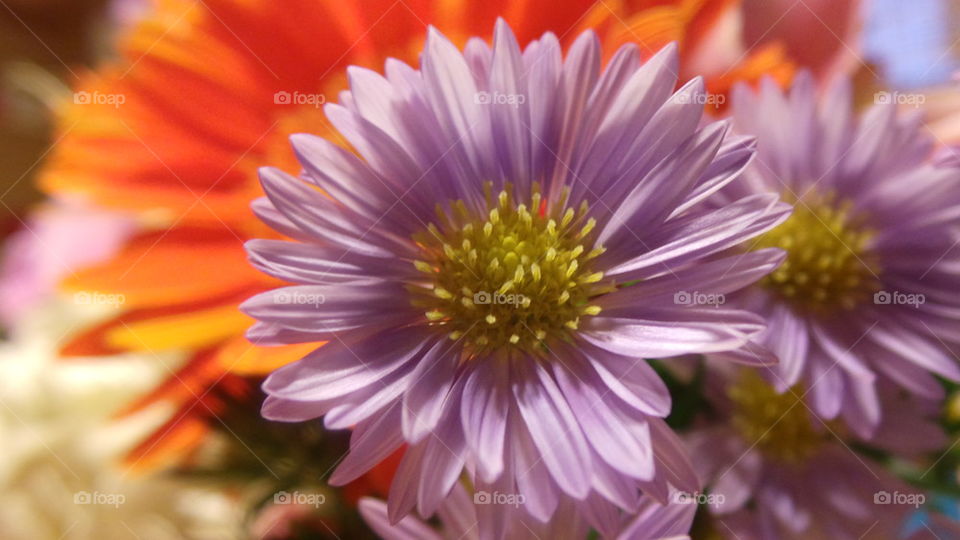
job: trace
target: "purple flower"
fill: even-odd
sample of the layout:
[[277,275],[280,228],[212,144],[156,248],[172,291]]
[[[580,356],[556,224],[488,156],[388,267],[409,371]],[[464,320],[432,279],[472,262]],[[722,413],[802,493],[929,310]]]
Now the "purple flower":
[[[334,484],[348,483],[404,444],[409,444],[389,496],[390,520],[397,521],[416,507],[422,516],[433,514],[466,468],[476,489],[524,495],[524,510],[540,521],[549,520],[565,497],[584,507],[597,497],[632,513],[639,508],[641,490],[664,502],[672,486],[692,492],[698,483],[677,438],[661,419],[670,412],[669,390],[643,358],[726,351],[742,347],[763,328],[761,318],[744,311],[689,301],[693,292],[717,299],[758,280],[783,260],[780,249],[761,250],[742,256],[728,251],[785,220],[789,208],[771,194],[750,195],[719,208],[703,202],[738,176],[753,154],[753,139],[727,136],[726,124],[700,126],[702,81],[697,78],[676,91],[677,49],[669,46],[641,66],[635,46],[624,46],[602,72],[599,40],[589,31],[578,38],[564,60],[556,36],[547,34],[521,51],[506,23],[497,24],[493,48],[475,39],[461,52],[431,29],[419,71],[392,59],[386,63],[386,78],[364,68],[349,69],[350,91],[325,108],[326,116],[355,152],[309,134],[292,137],[304,170],[302,181],[271,168],[261,171],[267,198],[254,203],[256,212],[273,228],[298,242],[258,239],[247,244],[253,265],[282,280],[306,284],[260,294],[244,304],[244,311],[259,320],[248,335],[260,344],[330,341],[304,359],[275,371],[266,381],[265,417],[296,422],[323,416],[328,429],[353,428],[351,451],[329,480]],[[481,527],[503,527],[499,511],[480,507]]]
[[41,208],[23,227],[8,238],[0,255],[0,323],[15,330],[18,322],[32,309],[56,296],[60,281],[80,269],[88,267],[107,259],[122,248],[123,243],[135,232],[135,221],[129,216],[85,206],[73,201],[58,201]]
[[412,516],[407,516],[395,525],[390,523],[386,504],[376,499],[366,498],[359,500],[359,510],[364,519],[377,534],[386,540],[477,540],[481,539],[476,508],[481,505],[498,504],[505,517],[505,537],[518,540],[585,540],[593,528],[604,532],[606,538],[621,540],[689,540],[687,533],[691,526],[697,506],[693,504],[674,503],[662,505],[644,497],[634,516],[624,516],[615,512],[602,512],[590,514],[585,518],[576,511],[576,505],[569,499],[560,502],[561,509],[555,518],[546,523],[542,523],[519,510],[519,505],[512,505],[507,501],[483,500],[496,494],[474,492],[472,501],[468,491],[458,483],[437,511],[441,526],[439,530]]
[[943,449],[949,441],[937,422],[940,403],[900,392],[888,381],[879,386],[885,415],[872,439],[862,439],[841,420],[828,421],[818,417],[807,401],[813,392],[801,385],[780,393],[755,372],[739,369],[713,371],[707,393],[718,422],[695,431],[687,439],[694,461],[709,490],[709,506],[713,530],[731,538],[789,539],[794,538],[899,538],[906,518],[927,501],[926,494],[897,478],[881,464],[852,450],[858,443],[896,457],[915,459]]
[[734,199],[754,193],[777,192],[796,206],[791,218],[776,229],[747,244],[749,248],[780,246],[789,254],[782,267],[748,292],[741,305],[765,315],[769,327],[758,341],[781,359],[774,376],[781,391],[803,380],[810,387],[810,403],[824,418],[842,417],[865,437],[879,423],[880,409],[876,391],[877,376],[883,376],[914,393],[931,398],[942,397],[942,388],[933,374],[957,380],[960,376],[955,353],[949,348],[960,341],[960,296],[957,292],[960,263],[957,232],[960,225],[960,171],[955,160],[934,159],[932,141],[921,126],[919,116],[898,117],[895,104],[874,105],[859,118],[853,117],[849,81],[838,82],[819,102],[810,75],[802,73],[787,96],[769,80],[757,94],[742,85],[733,92],[734,125],[739,131],[758,135],[758,154],[747,172],[747,181],[729,185],[723,194]]

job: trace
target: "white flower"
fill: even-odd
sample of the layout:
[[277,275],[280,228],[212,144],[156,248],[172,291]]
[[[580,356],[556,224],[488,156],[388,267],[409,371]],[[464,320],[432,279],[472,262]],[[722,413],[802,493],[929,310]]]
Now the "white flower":
[[0,344],[0,481],[0,537],[8,540],[31,539],[133,538],[144,540],[175,538],[235,538],[235,527],[242,520],[225,495],[173,478],[126,472],[119,460],[129,447],[165,417],[166,412],[158,409],[120,422],[111,418],[115,411],[149,388],[167,371],[163,364],[173,358],[92,359],[85,362],[56,360],[57,341],[88,313],[71,313],[77,306],[46,306],[22,320],[12,341]]

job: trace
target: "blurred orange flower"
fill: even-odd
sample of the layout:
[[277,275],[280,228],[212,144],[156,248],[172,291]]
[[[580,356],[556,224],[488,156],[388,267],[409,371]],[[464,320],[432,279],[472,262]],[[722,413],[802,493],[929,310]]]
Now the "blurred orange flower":
[[753,81],[768,73],[787,83],[794,69],[776,43],[749,51],[716,45],[725,41],[727,21],[739,11],[737,0],[566,0],[493,0],[481,3],[464,0],[221,0],[155,0],[155,8],[122,39],[119,61],[85,77],[73,102],[61,112],[59,143],[40,180],[51,195],[80,198],[103,207],[132,213],[143,227],[111,261],[78,273],[66,285],[73,289],[124,294],[126,311],[75,337],[63,348],[67,356],[105,355],[129,351],[186,350],[191,357],[166,383],[129,407],[131,412],[161,400],[173,403],[180,409],[163,428],[133,451],[128,462],[139,467],[162,466],[189,453],[201,441],[229,399],[247,396],[262,375],[301,356],[316,344],[269,348],[250,345],[243,334],[252,321],[236,309],[242,299],[277,285],[247,264],[243,247],[245,240],[269,234],[249,210],[249,203],[261,194],[255,170],[266,163],[298,172],[286,138],[294,132],[332,133],[319,105],[345,87],[344,68],[352,64],[379,69],[388,55],[413,63],[429,23],[462,45],[469,36],[489,36],[497,15],[508,19],[522,44],[550,29],[563,39],[588,26],[597,29],[609,50],[632,40],[651,53],[670,41],[679,41],[685,65],[683,79],[705,71],[710,92],[723,94],[734,80]]
[[572,29],[592,2],[575,0],[557,9],[550,0],[476,2],[419,0],[289,0],[281,3],[268,0],[156,0],[154,10],[122,39],[119,62],[86,76],[73,103],[66,107],[59,121],[61,141],[41,178],[41,186],[54,196],[80,197],[102,206],[136,213],[143,225],[142,231],[108,262],[83,271],[68,280],[68,288],[124,294],[126,311],[76,337],[63,348],[67,356],[103,355],[131,351],[187,350],[192,356],[166,383],[130,407],[131,412],[158,401],[174,402],[180,409],[163,428],[133,451],[129,462],[143,468],[164,464],[196,447],[228,399],[248,394],[257,377],[301,356],[314,345],[267,348],[253,347],[242,335],[251,322],[236,306],[252,294],[276,285],[248,265],[242,245],[246,239],[266,234],[248,208],[251,201],[261,194],[255,170],[266,163],[297,170],[286,137],[295,132],[325,132],[329,127],[318,106],[345,86],[341,73],[350,64],[379,68],[388,55],[412,62],[430,23],[462,43],[471,35],[488,35],[498,14],[512,21],[520,39],[529,39],[551,29],[562,35]]

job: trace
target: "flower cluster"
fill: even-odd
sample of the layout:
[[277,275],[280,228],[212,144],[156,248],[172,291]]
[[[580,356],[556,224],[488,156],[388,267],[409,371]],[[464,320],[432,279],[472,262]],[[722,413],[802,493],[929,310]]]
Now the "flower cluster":
[[[550,524],[575,516],[605,536],[618,536],[648,499],[671,505],[670,494],[698,493],[704,480],[718,500],[707,505],[745,531],[766,530],[779,517],[783,530],[847,536],[870,529],[874,493],[908,492],[907,486],[848,454],[850,437],[884,450],[882,430],[897,429],[883,407],[898,407],[887,386],[901,386],[925,401],[943,396],[934,374],[954,380],[960,375],[949,344],[957,342],[949,324],[957,312],[953,247],[960,206],[960,168],[930,161],[932,147],[914,119],[900,120],[892,106],[881,104],[853,119],[849,87],[835,84],[819,102],[810,74],[802,73],[787,94],[765,79],[757,93],[743,85],[733,90],[732,123],[702,123],[702,84],[698,77],[676,89],[677,53],[669,46],[643,63],[627,44],[601,69],[600,41],[588,31],[564,55],[550,33],[522,49],[501,20],[491,46],[472,41],[462,53],[435,30],[428,37],[419,70],[388,60],[385,77],[359,67],[348,70],[350,90],[324,112],[355,153],[321,138],[297,134],[291,141],[305,173],[298,179],[272,168],[260,172],[267,197],[253,204],[260,218],[291,240],[249,241],[251,260],[266,273],[296,286],[280,290],[334,298],[322,309],[277,303],[272,291],[254,297],[241,307],[258,321],[250,338],[270,343],[331,342],[266,378],[265,416],[295,422],[321,416],[329,429],[353,428],[350,452],[330,481],[347,482],[404,444],[406,448],[384,513],[395,524],[414,509],[426,519],[463,477],[480,493],[517,494],[516,508],[475,508],[480,536],[508,537],[516,519]],[[696,475],[662,418],[670,412],[670,394],[646,361],[695,354],[752,365],[743,376],[731,376],[711,406],[732,411],[719,428],[694,429],[690,444],[716,463]],[[905,427],[928,433],[910,450],[933,452],[944,438],[918,411]],[[722,307],[675,301],[690,289],[731,297]],[[480,91],[528,96],[509,107],[469,99]],[[928,301],[914,305],[877,301],[886,290],[923,295]],[[883,511],[884,531],[896,531],[906,513]],[[524,299],[506,304],[476,301],[492,292]],[[828,485],[847,504],[824,502],[817,494]],[[790,516],[775,514],[788,503]]]
[[[812,50],[790,8],[721,1],[565,2],[552,13],[548,2],[415,2],[170,0],[152,5],[125,3],[125,61],[84,77],[61,119],[63,141],[39,177],[54,198],[30,220],[43,234],[15,236],[0,285],[5,317],[17,333],[47,282],[64,280],[76,310],[96,314],[98,322],[63,337],[59,353],[72,358],[137,353],[155,358],[171,376],[116,412],[125,423],[156,414],[144,437],[117,446],[127,468],[155,476],[173,470],[195,487],[213,479],[232,515],[247,513],[249,535],[260,538],[338,537],[519,539],[836,538],[960,538],[954,506],[960,460],[953,439],[960,431],[960,163],[947,136],[925,124],[920,101],[887,86],[866,106],[867,85],[853,77],[846,54],[857,24],[855,2],[808,10],[842,46]],[[102,513],[124,501],[80,484],[73,504]],[[769,38],[757,26],[778,9],[787,29]],[[100,242],[88,249],[82,238],[93,225]],[[61,269],[43,263],[62,254]]]

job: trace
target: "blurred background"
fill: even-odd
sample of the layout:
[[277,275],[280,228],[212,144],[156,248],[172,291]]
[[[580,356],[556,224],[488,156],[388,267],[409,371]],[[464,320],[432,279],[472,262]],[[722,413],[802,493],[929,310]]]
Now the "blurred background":
[[2,176],[3,195],[0,199],[0,230],[4,235],[16,229],[20,223],[18,217],[41,196],[31,180],[51,144],[51,108],[57,92],[66,92],[76,81],[78,71],[91,67],[110,56],[118,21],[125,15],[107,0],[5,0],[0,7],[0,148],[0,169]]
[[[40,306],[41,314],[13,327],[10,317],[0,317],[0,434],[0,538],[110,538],[234,538],[239,528],[261,531],[266,538],[276,516],[262,515],[252,524],[236,508],[261,504],[264,494],[276,494],[277,484],[251,495],[228,488],[177,484],[180,479],[144,477],[102,468],[103,464],[119,458],[170,416],[171,410],[152,410],[116,422],[113,413],[157,385],[184,361],[175,354],[100,361],[96,370],[77,364],[52,365],[65,337],[90,316],[58,308],[46,314]],[[12,269],[6,259],[22,247],[16,238],[35,234],[29,225],[31,212],[42,206],[43,196],[34,181],[57,144],[56,112],[86,73],[116,57],[118,37],[143,14],[150,0],[0,0],[0,255],[0,273],[39,271],[34,267]],[[959,101],[953,78],[960,67],[960,0],[872,0],[859,3],[861,31],[857,43],[840,43],[858,62],[854,73],[863,97],[879,89],[927,91],[929,112],[938,119],[940,132],[960,138]],[[345,438],[304,431],[264,433],[264,427],[246,422],[257,413],[247,400],[236,406],[215,427],[243,446],[212,449],[237,471],[255,469],[281,481],[304,474],[293,456],[275,452],[286,436],[306,442],[304,452],[324,447],[329,455],[316,458],[320,470],[335,462]],[[816,54],[816,42],[804,43],[803,17],[782,18],[784,4],[788,12],[829,3],[833,0],[786,2],[743,0],[743,9],[753,13],[764,32],[747,37],[747,41],[763,41],[767,31],[783,36],[799,64],[804,64],[803,50]],[[368,533],[357,522],[334,518],[336,534],[328,521],[304,525],[301,537],[356,537]],[[74,506],[51,508],[45,501],[60,500],[65,492],[74,498]],[[808,9],[811,25],[831,26],[832,21],[818,20],[814,9]],[[201,470],[193,473],[227,476],[235,470]],[[0,288],[0,304],[18,293]],[[118,508],[120,502],[128,519],[105,513]],[[777,31],[788,19],[799,31]],[[269,464],[252,462],[251,456],[270,456]],[[376,492],[376,487],[355,487],[354,491]],[[376,486],[383,479],[371,478],[363,481]],[[123,492],[123,502],[108,499]],[[356,498],[349,489],[344,498]],[[258,440],[264,447],[250,448]]]

